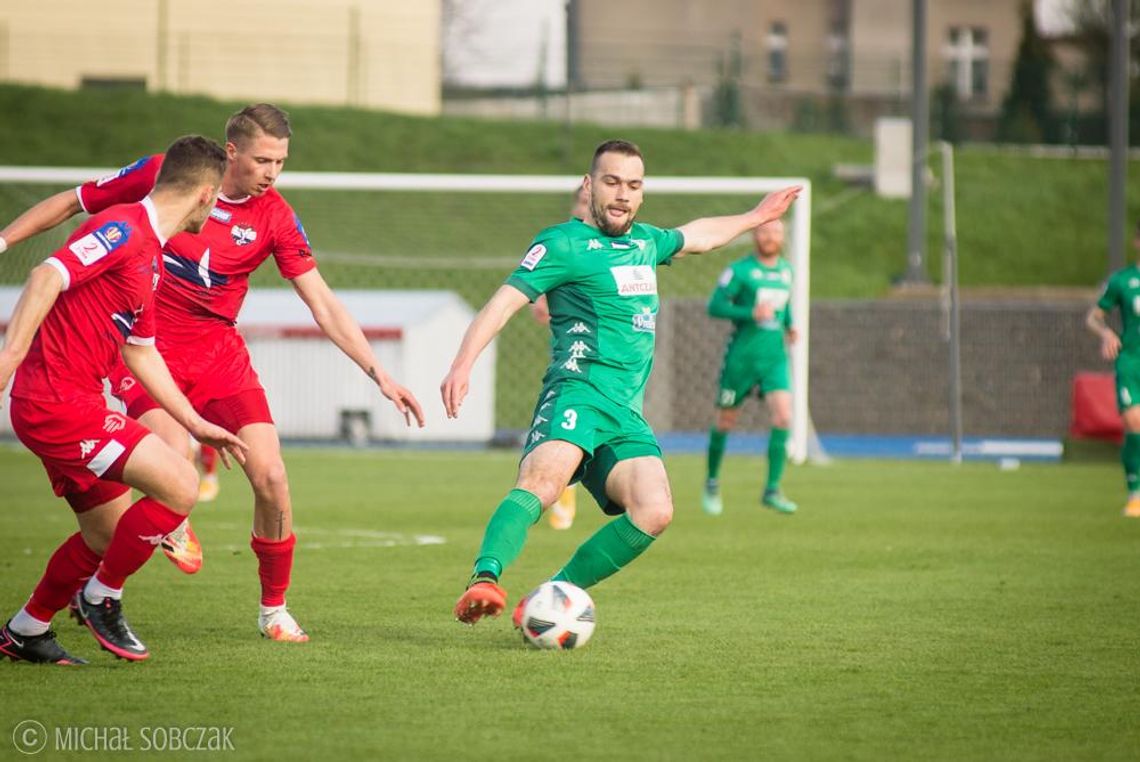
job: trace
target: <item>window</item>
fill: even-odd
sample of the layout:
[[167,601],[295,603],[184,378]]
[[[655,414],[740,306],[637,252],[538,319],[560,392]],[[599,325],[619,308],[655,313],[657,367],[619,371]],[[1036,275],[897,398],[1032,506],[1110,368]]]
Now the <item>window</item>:
[[771,83],[781,83],[786,81],[788,75],[787,68],[787,47],[788,41],[786,24],[782,22],[772,22],[767,38],[768,60],[768,78]]
[[947,61],[949,80],[960,99],[974,99],[983,98],[988,94],[989,62],[988,35],[986,29],[975,27],[950,27],[948,34],[948,40],[944,50],[944,56]]
[[829,34],[826,41],[827,48],[826,83],[832,90],[841,92],[846,90],[849,83],[850,69],[850,59],[847,30],[836,26]]

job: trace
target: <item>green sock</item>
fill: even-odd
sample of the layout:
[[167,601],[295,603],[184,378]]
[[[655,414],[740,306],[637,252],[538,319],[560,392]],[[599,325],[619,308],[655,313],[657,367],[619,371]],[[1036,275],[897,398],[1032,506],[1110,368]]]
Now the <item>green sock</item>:
[[790,434],[787,429],[773,428],[770,433],[768,447],[768,453],[769,467],[767,483],[765,488],[765,492],[778,492],[787,457],[787,442]]
[[541,502],[533,493],[519,489],[512,489],[500,504],[488,523],[474,569],[474,574],[491,573],[497,578],[501,576],[505,568],[515,560],[523,548],[529,526],[538,521],[541,515]]
[[1124,468],[1127,487],[1130,494],[1140,490],[1140,433],[1126,433],[1121,453],[1121,458]]
[[610,576],[633,561],[651,545],[655,538],[634,525],[626,513],[599,528],[585,543],[577,549],[571,559],[552,579],[559,581],[566,581],[583,588],[587,588]]
[[726,443],[728,432],[719,430],[714,427],[710,429],[707,456],[707,480],[715,480],[719,477],[719,472],[726,448]]

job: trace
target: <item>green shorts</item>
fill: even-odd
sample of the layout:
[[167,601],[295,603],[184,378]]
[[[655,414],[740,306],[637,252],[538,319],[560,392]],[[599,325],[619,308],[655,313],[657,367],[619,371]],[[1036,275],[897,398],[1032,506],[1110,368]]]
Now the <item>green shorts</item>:
[[1136,405],[1140,405],[1140,357],[1121,352],[1115,362],[1115,374],[1118,410],[1122,413],[1129,408]]
[[766,362],[758,362],[751,360],[746,362],[738,361],[730,356],[725,359],[718,384],[716,407],[723,409],[739,407],[754,388],[758,390],[758,396],[762,398],[769,393],[776,391],[791,391],[789,364],[786,356]]
[[653,431],[640,413],[611,401],[586,384],[561,381],[544,387],[540,393],[531,427],[527,434],[522,457],[526,457],[534,448],[549,440],[558,440],[572,443],[585,451],[585,456],[571,480],[571,484],[581,482],[608,515],[623,514],[625,508],[609,500],[605,492],[606,478],[619,461],[646,456],[661,457],[661,451]]

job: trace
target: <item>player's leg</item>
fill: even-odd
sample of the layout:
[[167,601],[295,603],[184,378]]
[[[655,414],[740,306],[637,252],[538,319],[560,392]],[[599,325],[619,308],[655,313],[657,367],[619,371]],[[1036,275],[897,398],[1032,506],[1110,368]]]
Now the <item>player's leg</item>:
[[487,525],[468,588],[456,603],[454,614],[459,621],[472,625],[485,616],[498,616],[506,606],[506,594],[497,582],[507,567],[517,558],[525,543],[529,527],[538,521],[543,510],[554,502],[566,487],[582,461],[584,452],[580,446],[569,441],[548,440],[532,448],[521,461],[515,486],[499,504]]
[[624,458],[621,449],[601,447],[590,467],[609,471],[605,476],[605,494],[609,501],[605,508],[610,513],[614,507],[625,508],[623,513],[599,529],[579,547],[571,558],[552,579],[566,581],[586,589],[622,569],[642,554],[671,523],[673,512],[672,496],[664,466],[658,454],[647,454]]
[[1140,405],[1134,405],[1125,409],[1122,413],[1125,432],[1121,452],[1121,459],[1125,474],[1128,497],[1123,513],[1126,517],[1140,518]]
[[797,506],[783,494],[780,485],[787,459],[787,446],[792,413],[792,397],[790,392],[782,389],[767,392],[765,396],[771,423],[768,446],[768,474],[762,498],[762,504],[784,514],[795,513]]
[[[189,459],[191,455],[191,444],[189,434],[164,410],[153,401],[144,389],[123,365],[119,364],[113,371],[110,379],[115,396],[124,404],[127,416],[138,421],[161,439],[176,452]],[[201,545],[188,519],[164,538],[160,546],[165,556],[181,571],[188,574],[194,574],[202,568],[203,556]]]
[[243,468],[254,493],[254,512],[250,546],[257,558],[261,591],[259,603],[258,627],[263,637],[282,642],[305,642],[310,638],[287,610],[286,596],[291,580],[296,540],[293,530],[293,513],[286,469],[281,452],[279,437],[275,425],[269,422],[245,423],[236,432],[250,446]]
[[104,478],[125,483],[143,492],[143,497],[122,513],[96,572],[76,597],[78,610],[88,628],[103,648],[122,658],[136,660],[146,659],[150,653],[133,632],[122,613],[121,599],[125,581],[145,564],[165,536],[180,525],[192,509],[197,497],[197,475],[191,464],[179,453],[134,421],[128,421],[126,435],[132,438],[141,433],[141,437],[128,446],[105,472]]
[[80,529],[59,546],[48,561],[44,573],[26,604],[12,617],[0,632],[0,652],[13,660],[67,665],[84,664],[85,660],[71,655],[59,645],[50,626],[55,615],[74,601],[75,594],[95,572],[121,515],[131,505],[129,488],[118,483],[100,481],[88,491],[65,495],[75,512]]
[[556,530],[567,530],[571,528],[576,514],[576,488],[569,484],[548,511],[548,520],[551,527]]
[[702,495],[702,510],[709,515],[720,515],[724,509],[719,484],[719,474],[726,448],[728,436],[735,426],[739,411],[739,404],[733,390],[722,390],[719,396],[715,422],[710,430],[707,454],[707,463],[706,478]]
[[218,455],[216,450],[208,445],[200,445],[198,453],[198,458],[201,468],[201,477],[199,495],[199,502],[213,502],[218,496],[220,489],[217,466],[218,460]]

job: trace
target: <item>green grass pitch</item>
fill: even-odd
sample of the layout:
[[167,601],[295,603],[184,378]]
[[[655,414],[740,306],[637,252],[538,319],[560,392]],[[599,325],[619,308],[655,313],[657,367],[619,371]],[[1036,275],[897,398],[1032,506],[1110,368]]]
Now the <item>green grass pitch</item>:
[[[758,508],[759,459],[729,456],[724,469],[725,516],[710,520],[696,508],[703,460],[696,456],[668,457],[678,512],[673,526],[641,560],[593,590],[599,626],[590,645],[573,653],[539,652],[525,648],[505,617],[467,629],[450,618],[489,513],[510,485],[516,455],[503,453],[287,450],[300,544],[289,604],[314,639],[301,646],[268,643],[256,634],[257,572],[248,544],[249,490],[239,474],[224,474],[220,501],[197,508],[194,521],[207,553],[205,567],[197,577],[184,577],[159,556],[129,583],[124,609],[153,654],[146,664],[118,663],[62,615],[55,623],[65,646],[93,661],[82,670],[0,663],[0,758],[18,758],[9,741],[19,721],[33,718],[48,727],[125,726],[138,746],[144,727],[233,726],[230,759],[1058,759],[1135,759],[1140,749],[1140,552],[1140,522],[1120,518],[1119,470],[1111,464],[1035,466],[1005,473],[988,464],[855,462],[791,470],[786,488],[802,507],[792,518]],[[0,446],[0,608],[6,616],[24,601],[54,546],[75,528],[68,507],[51,496],[37,461],[23,450]],[[582,492],[577,525],[564,533],[537,524],[522,557],[503,580],[514,599],[554,570],[603,518]]]

